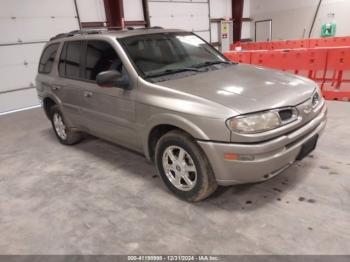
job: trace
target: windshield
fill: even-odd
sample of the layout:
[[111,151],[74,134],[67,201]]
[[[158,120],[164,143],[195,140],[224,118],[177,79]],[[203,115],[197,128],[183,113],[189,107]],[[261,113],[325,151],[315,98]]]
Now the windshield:
[[175,73],[185,71],[199,71],[199,68],[214,64],[225,63],[230,63],[227,59],[214,48],[192,33],[183,32],[179,33],[161,33],[136,36],[123,38],[119,40],[127,53],[139,72],[145,77],[159,76],[164,74]]

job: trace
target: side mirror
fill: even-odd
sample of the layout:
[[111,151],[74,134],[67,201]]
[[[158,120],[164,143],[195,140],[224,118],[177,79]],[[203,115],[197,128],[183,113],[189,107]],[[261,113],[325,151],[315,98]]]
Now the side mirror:
[[96,76],[96,80],[97,84],[101,87],[112,87],[123,88],[127,88],[130,86],[130,82],[128,77],[126,74],[122,75],[119,71],[113,70],[109,71],[105,71],[100,73]]

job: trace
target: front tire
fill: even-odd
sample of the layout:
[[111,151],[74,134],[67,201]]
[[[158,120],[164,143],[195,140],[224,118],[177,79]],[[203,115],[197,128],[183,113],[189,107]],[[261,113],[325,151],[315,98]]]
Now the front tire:
[[194,202],[202,200],[208,197],[216,190],[217,186],[214,174],[208,161],[205,154],[193,139],[193,138],[185,133],[178,130],[171,131],[160,138],[156,146],[155,159],[157,169],[165,184],[171,192],[180,198],[189,201]]
[[82,136],[80,132],[74,131],[70,128],[66,126],[63,115],[58,106],[57,105],[52,107],[50,113],[52,126],[57,138],[58,138],[59,142],[65,145],[72,145],[78,143],[82,138]]

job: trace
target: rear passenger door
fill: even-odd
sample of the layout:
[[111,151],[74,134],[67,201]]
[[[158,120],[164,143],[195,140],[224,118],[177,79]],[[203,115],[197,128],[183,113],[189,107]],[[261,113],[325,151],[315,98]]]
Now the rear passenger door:
[[88,123],[88,129],[95,134],[106,139],[111,140],[131,148],[138,149],[140,146],[135,129],[135,103],[134,99],[135,93],[132,89],[126,89],[114,87],[108,88],[99,87],[96,83],[96,76],[101,72],[111,70],[116,70],[128,78],[128,74],[119,56],[113,46],[106,41],[102,40],[86,40],[83,65],[83,77],[86,82],[84,85],[83,98],[82,114]]
[[83,41],[73,40],[75,41],[66,41],[63,46],[60,56],[58,64],[59,77],[52,85],[52,89],[56,96],[61,100],[62,104],[62,108],[64,116],[69,119],[71,124],[75,127],[84,128],[86,124],[81,117],[80,110],[83,102],[82,95],[83,90],[82,88],[81,75],[82,67],[81,69],[82,55]]

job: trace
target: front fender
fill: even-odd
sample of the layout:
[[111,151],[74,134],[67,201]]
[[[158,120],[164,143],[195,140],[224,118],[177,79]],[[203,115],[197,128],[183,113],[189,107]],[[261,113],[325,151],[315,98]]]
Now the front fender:
[[205,140],[209,140],[208,135],[199,127],[190,120],[180,115],[168,113],[164,113],[162,114],[158,114],[153,116],[148,120],[144,129],[143,134],[142,142],[145,154],[148,160],[150,159],[149,138],[150,135],[153,129],[161,125],[171,125],[183,130],[189,134],[193,137],[197,139]]

